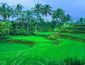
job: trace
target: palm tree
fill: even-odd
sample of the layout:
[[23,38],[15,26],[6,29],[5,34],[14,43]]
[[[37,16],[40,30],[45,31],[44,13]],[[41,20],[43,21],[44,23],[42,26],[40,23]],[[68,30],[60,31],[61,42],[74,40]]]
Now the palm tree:
[[[31,24],[33,19],[33,12],[30,10],[25,10],[27,11],[23,11],[22,10],[21,15],[19,19],[23,24],[23,26],[24,26],[27,31],[25,32],[30,33],[31,33],[31,28],[32,28]],[[24,25],[25,23],[26,25],[25,27]]]
[[[45,15],[46,19],[45,20],[47,21],[47,16],[50,15],[51,15],[52,11],[52,7],[51,7],[48,5],[43,5],[41,11],[43,12],[41,12],[44,18]],[[46,30],[47,30],[46,23],[46,22],[44,23],[45,29]]]
[[0,16],[4,19],[2,20],[7,20],[7,17],[9,20],[9,18],[12,14],[12,8],[9,6],[7,5],[9,4],[3,3],[0,5]]
[[35,5],[34,9],[33,7],[32,10],[35,14],[37,17],[38,19],[40,17],[42,6],[42,4],[38,4],[40,3],[36,4]]
[[64,16],[63,21],[63,22],[70,23],[71,21],[71,16],[68,14]]
[[33,19],[33,15],[32,11],[28,10],[26,11],[25,12],[25,17],[24,15],[27,25],[27,33],[31,31],[31,20]]
[[35,18],[37,22],[35,28],[35,32],[39,31],[37,30],[38,26],[38,22],[40,22],[41,15],[42,5],[43,4],[38,4],[40,3],[36,4],[35,5],[34,9],[33,7],[32,10],[35,16],[34,18]]
[[[11,17],[13,12],[12,8],[7,4],[6,3],[2,3],[0,6],[0,15],[3,19],[3,21],[9,20],[9,17]],[[11,30],[9,29],[11,25],[9,21],[8,21],[5,23],[9,26],[7,26],[7,32],[9,36],[9,32]]]
[[11,18],[13,14],[13,10],[12,7],[8,6],[7,9],[7,20],[9,20],[10,16]]
[[17,4],[14,10],[14,16],[18,18],[16,19],[18,19],[22,10],[23,6],[21,4]]
[[47,20],[48,13],[50,16],[52,12],[52,7],[51,7],[48,5],[44,5],[41,10],[43,11],[41,12],[44,17],[45,15]]
[[21,4],[17,4],[14,10],[14,12],[13,16],[17,18],[16,21],[17,19],[16,24],[17,22],[16,30],[18,30],[19,24],[18,26],[19,22],[19,18],[20,18],[23,6]]
[[79,22],[81,25],[84,21],[84,18],[80,17],[82,18],[79,18]]
[[61,23],[63,20],[65,16],[64,10],[63,10],[59,8],[58,9],[53,11],[52,17],[53,19],[56,23],[57,26],[57,23]]

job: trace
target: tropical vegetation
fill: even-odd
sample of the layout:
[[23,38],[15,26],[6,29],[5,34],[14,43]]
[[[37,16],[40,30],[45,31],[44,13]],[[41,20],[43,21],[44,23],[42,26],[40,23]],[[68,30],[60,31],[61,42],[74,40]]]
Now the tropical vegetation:
[[24,10],[24,7],[20,4],[15,5],[17,6],[10,6],[6,3],[1,3],[0,6],[0,64],[3,65],[85,65],[85,18],[82,18],[82,17],[75,21],[74,20],[71,15],[67,14],[64,10],[60,8],[53,10],[53,9],[50,5],[46,4],[44,5],[37,3],[39,4],[35,4],[35,6],[30,9],[26,10]]

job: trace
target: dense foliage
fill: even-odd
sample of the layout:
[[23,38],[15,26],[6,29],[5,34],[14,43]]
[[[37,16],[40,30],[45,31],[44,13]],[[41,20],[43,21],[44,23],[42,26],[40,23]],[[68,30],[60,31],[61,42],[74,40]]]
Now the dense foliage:
[[74,21],[71,16],[64,11],[64,10],[59,8],[54,10],[52,8],[50,5],[35,4],[35,6],[29,10],[24,10],[24,8],[21,4],[17,4],[17,5],[13,7],[8,5],[9,4],[3,3],[1,4],[0,5],[0,18],[1,16],[0,23],[0,64],[5,65],[85,65],[85,43],[85,18],[81,18],[78,20]]
[[[0,27],[1,31],[0,29],[0,33],[5,32],[3,33],[7,33],[7,31],[5,31],[4,30],[5,29],[9,31],[8,32],[8,34],[17,35],[17,34],[22,35],[20,34],[25,35],[34,34],[34,33],[42,31],[54,31],[54,30],[57,26],[58,24],[62,24],[61,23],[62,22],[66,22],[71,20],[71,18],[65,14],[65,13],[62,9],[58,9],[54,11],[52,11],[52,7],[51,7],[48,5],[36,4],[35,7],[34,7],[30,10],[23,10],[23,6],[20,4],[18,4],[14,7],[7,5],[9,4],[3,3],[1,4],[0,5],[0,12],[1,20],[0,25],[1,25]],[[53,18],[52,19],[51,21],[49,20],[48,19],[49,16]],[[61,20],[61,22],[59,22],[58,20]],[[10,23],[9,25],[7,24]],[[10,29],[9,27],[10,25]],[[4,28],[3,30],[2,29],[3,28]]]
[[[5,32],[6,34],[19,35],[25,35],[34,34],[38,32],[51,31],[57,31],[58,29],[58,28],[62,30],[61,28],[63,28],[62,26],[64,25],[65,27],[69,25],[67,24],[73,24],[73,22],[71,17],[68,13],[67,15],[66,12],[62,9],[59,8],[55,10],[52,10],[52,7],[48,5],[36,4],[35,3],[35,7],[34,7],[29,10],[25,10],[22,8],[24,8],[21,4],[17,4],[17,5],[13,7],[8,5],[9,4],[3,3],[1,4],[0,5],[0,14],[1,18],[0,25],[0,36],[2,33],[2,36]],[[85,23],[85,19],[84,18],[80,18],[76,23],[78,24],[82,24]],[[8,32],[6,31],[7,29],[8,31]],[[49,18],[50,16],[50,20]],[[5,29],[2,29],[3,28]]]

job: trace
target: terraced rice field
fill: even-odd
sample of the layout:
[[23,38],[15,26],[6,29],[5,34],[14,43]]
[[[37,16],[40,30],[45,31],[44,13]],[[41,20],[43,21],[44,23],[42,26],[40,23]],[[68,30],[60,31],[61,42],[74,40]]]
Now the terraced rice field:
[[[58,45],[57,41],[55,46],[54,44],[54,40],[48,39],[47,37],[41,36],[36,35],[38,36],[10,36],[8,40],[4,41],[1,41],[0,44],[0,63],[3,65],[30,65],[28,64],[33,65],[48,65],[48,62],[49,64],[52,60],[52,65],[55,65],[53,64],[59,62],[61,59],[62,64],[63,62],[63,60],[70,58],[75,58],[80,60],[84,60],[85,58],[85,42],[77,41],[75,39],[78,38],[80,38],[80,40],[85,39],[85,34],[72,34],[68,33],[63,36],[67,35],[70,36],[70,38],[66,38],[62,37],[59,38],[60,43]],[[74,36],[76,38],[73,40],[71,39],[71,35],[73,39]],[[47,35],[47,32],[46,34],[44,33],[43,32],[43,36],[44,34]],[[50,34],[48,35],[54,35],[52,34],[54,33]],[[12,41],[12,42],[10,41],[11,39]],[[24,43],[27,42],[27,44]],[[32,44],[34,45],[29,45]],[[58,64],[55,64],[56,65]]]

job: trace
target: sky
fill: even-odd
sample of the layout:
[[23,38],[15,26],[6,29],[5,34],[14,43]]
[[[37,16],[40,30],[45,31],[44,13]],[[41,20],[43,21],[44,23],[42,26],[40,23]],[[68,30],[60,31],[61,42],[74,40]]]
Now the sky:
[[0,3],[6,3],[12,6],[13,5],[21,4],[26,8],[24,9],[29,9],[33,7],[34,7],[34,5],[38,3],[45,4],[49,4],[54,10],[58,8],[63,8],[61,9],[65,10],[65,12],[69,14],[74,18],[76,18],[85,17],[85,0],[0,0]]

